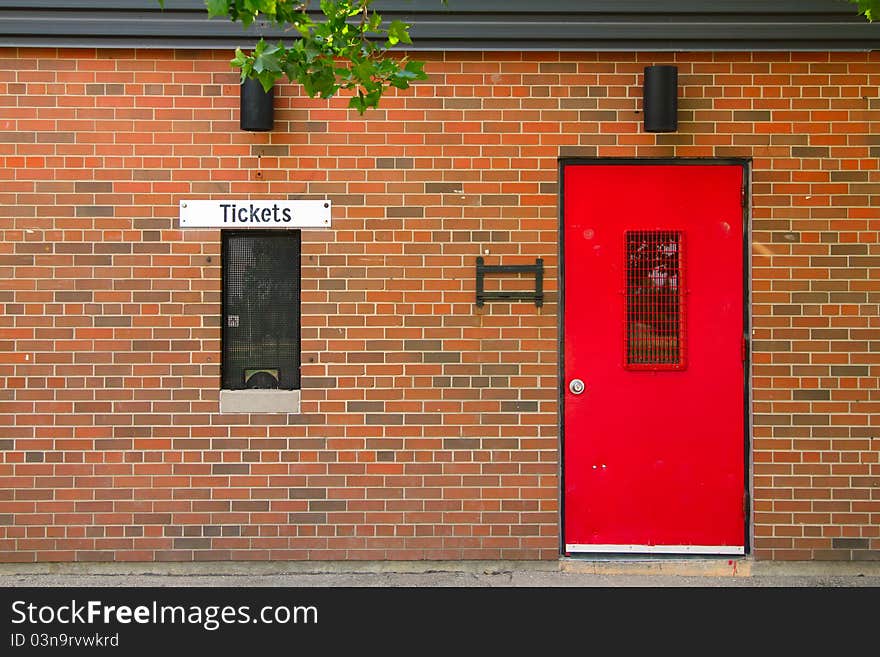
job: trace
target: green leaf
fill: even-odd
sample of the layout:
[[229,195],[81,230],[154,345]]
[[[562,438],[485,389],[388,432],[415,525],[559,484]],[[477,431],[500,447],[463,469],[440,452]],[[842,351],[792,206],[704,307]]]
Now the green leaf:
[[371,80],[375,71],[375,66],[373,62],[369,60],[367,60],[357,64],[351,69],[355,77],[364,84]]
[[258,79],[265,90],[269,90],[282,76],[301,85],[310,97],[330,98],[342,89],[352,94],[348,106],[362,114],[369,108],[377,108],[387,88],[407,89],[413,81],[427,78],[421,63],[390,57],[389,50],[399,44],[413,44],[409,33],[410,25],[400,20],[393,20],[386,30],[381,15],[369,9],[374,0],[319,0],[322,15],[315,12],[308,14],[310,0],[204,0],[210,16],[225,16],[247,28],[261,15],[289,33],[289,47],[280,42],[272,46],[260,39],[249,54],[238,47],[229,65],[239,70],[242,78]]
[[875,19],[880,18],[880,0],[849,0],[850,3],[857,5],[859,14],[864,15],[869,21],[873,22]]
[[244,7],[246,11],[256,14],[261,13],[272,15],[276,14],[276,0],[244,0]]
[[236,48],[235,53],[235,57],[231,60],[230,64],[235,67],[241,68],[245,63],[247,59],[247,55],[239,48]]
[[364,101],[366,107],[378,107],[379,101],[381,98],[383,89],[381,86],[376,89],[370,92],[365,96]]
[[373,12],[370,16],[367,26],[365,31],[373,33],[378,33],[380,30],[382,18],[378,13]]
[[258,10],[262,13],[272,16],[274,16],[277,11],[277,4],[276,0],[262,0],[257,2]]
[[388,29],[388,43],[393,46],[400,42],[407,44],[413,44],[408,31],[410,25],[394,19]]
[[424,62],[414,61],[408,61],[403,69],[395,71],[389,78],[389,84],[399,89],[408,89],[411,81],[416,80],[426,79],[427,75],[423,70]]
[[406,63],[405,68],[406,72],[414,74],[416,79],[422,80],[427,79],[427,75],[423,69],[426,62],[411,60]]
[[272,87],[273,89],[274,84],[281,74],[271,71],[263,71],[257,75],[257,78],[260,82],[264,90],[264,91],[268,92]]
[[352,17],[363,13],[365,4],[368,7],[372,0],[345,0],[338,2],[339,6],[338,12],[341,16]]
[[425,62],[414,60],[408,60],[405,67],[408,70],[419,73],[423,73]]
[[273,46],[263,50],[258,54],[255,53],[254,65],[253,66],[254,70],[260,73],[264,71],[277,72],[281,71],[281,67],[279,58],[279,54],[283,52],[283,48],[277,46]]
[[348,104],[349,108],[356,109],[360,115],[363,115],[367,107],[366,103],[363,97],[359,95],[353,95],[350,100]]
[[229,15],[228,0],[206,0],[207,9],[209,16],[213,17]]

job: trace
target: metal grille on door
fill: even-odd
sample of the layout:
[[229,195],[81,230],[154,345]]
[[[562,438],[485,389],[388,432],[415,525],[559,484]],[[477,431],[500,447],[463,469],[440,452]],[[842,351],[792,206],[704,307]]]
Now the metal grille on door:
[[683,238],[682,231],[625,231],[626,252],[625,325],[625,365],[627,369],[664,370],[676,370],[685,368],[685,310],[684,297]]

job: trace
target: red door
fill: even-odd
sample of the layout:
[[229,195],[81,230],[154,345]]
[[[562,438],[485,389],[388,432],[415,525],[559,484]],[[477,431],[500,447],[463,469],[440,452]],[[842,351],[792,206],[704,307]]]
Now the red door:
[[599,162],[564,166],[564,540],[566,553],[588,552],[742,554],[745,543],[744,454],[743,182],[743,165],[704,163],[648,164]]

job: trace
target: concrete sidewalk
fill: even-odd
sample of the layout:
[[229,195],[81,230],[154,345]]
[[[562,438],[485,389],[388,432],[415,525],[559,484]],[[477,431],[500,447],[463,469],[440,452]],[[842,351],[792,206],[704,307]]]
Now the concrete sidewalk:
[[193,586],[266,587],[880,587],[880,562],[757,562],[747,558],[702,558],[641,560],[628,558],[595,560],[573,559],[541,562],[523,561],[417,562],[276,562],[0,564],[0,587],[189,587]]

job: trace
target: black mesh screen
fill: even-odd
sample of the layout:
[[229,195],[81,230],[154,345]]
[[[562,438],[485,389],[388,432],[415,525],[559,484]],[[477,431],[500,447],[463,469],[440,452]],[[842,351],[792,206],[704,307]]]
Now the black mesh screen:
[[626,321],[625,326],[626,366],[635,369],[682,369],[684,365],[684,327],[682,235],[681,231],[626,231]]
[[300,231],[249,231],[223,231],[222,259],[223,279],[222,383],[224,389],[265,388],[298,389],[300,381]]

